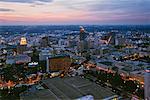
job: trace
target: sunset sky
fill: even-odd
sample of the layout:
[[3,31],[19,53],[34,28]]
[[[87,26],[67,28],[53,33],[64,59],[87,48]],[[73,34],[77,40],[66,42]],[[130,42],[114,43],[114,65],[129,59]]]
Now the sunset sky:
[[42,24],[150,24],[150,0],[0,0],[0,25],[23,25]]

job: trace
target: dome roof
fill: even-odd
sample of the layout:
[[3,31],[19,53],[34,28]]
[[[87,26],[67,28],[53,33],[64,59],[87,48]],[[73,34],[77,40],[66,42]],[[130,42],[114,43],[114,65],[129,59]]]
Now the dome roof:
[[20,41],[20,45],[27,45],[27,41],[25,37],[22,37]]

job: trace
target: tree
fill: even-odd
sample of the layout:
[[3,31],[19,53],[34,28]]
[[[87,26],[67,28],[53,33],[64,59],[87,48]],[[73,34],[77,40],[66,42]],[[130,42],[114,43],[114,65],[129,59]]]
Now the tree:
[[113,87],[118,87],[122,86],[123,82],[123,80],[121,76],[117,73],[115,73],[115,74],[110,81],[110,83],[111,83]]
[[107,82],[107,72],[103,71],[100,71],[98,75],[98,79],[102,81],[103,82]]
[[143,99],[144,99],[144,88],[139,88],[137,92],[136,91],[136,95]]
[[137,85],[134,81],[130,80],[128,81],[126,81],[124,85],[124,90],[127,91],[131,92],[131,93],[135,92],[136,88],[137,90]]
[[36,48],[37,47],[33,47],[33,51],[31,56],[31,60],[34,61],[39,61],[39,53]]
[[9,66],[7,67],[3,70],[4,74],[3,74],[5,78],[6,81],[12,80],[10,81],[14,81],[18,80],[14,77],[15,73],[14,70],[12,66]]
[[113,69],[111,70],[113,70],[117,72],[118,72],[119,68],[115,66],[111,68]]

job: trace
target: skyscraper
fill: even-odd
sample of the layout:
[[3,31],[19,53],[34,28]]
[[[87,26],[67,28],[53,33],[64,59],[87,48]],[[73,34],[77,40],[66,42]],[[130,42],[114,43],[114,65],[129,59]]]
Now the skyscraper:
[[86,37],[86,33],[83,27],[81,25],[80,28],[80,41],[84,41]]
[[144,81],[144,85],[145,85],[144,89],[145,93],[145,100],[150,100],[150,68],[149,68],[145,70]]
[[115,32],[110,32],[109,35],[108,43],[112,45],[116,45],[115,44],[116,40],[115,42],[116,34]]
[[82,26],[80,26],[80,36],[79,34],[80,38],[79,36],[80,42],[79,43],[80,47],[79,45],[80,49],[79,51],[82,56],[86,56],[88,51],[88,47],[86,38],[87,36],[87,34]]
[[102,42],[104,42],[106,44],[116,45],[117,40],[116,37],[117,32],[112,32],[114,31],[110,32],[106,34],[102,37]]

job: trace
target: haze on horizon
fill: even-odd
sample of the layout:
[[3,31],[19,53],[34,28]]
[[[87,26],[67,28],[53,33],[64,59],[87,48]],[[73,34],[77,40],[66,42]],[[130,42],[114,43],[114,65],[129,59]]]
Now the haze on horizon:
[[38,25],[40,24],[44,25],[49,24],[150,24],[150,0],[0,0],[0,25]]

